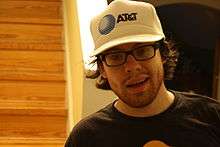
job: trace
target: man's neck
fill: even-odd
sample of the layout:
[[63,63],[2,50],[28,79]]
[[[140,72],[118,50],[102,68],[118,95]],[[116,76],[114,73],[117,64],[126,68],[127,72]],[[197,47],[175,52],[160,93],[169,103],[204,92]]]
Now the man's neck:
[[148,117],[156,115],[163,112],[168,109],[173,102],[175,97],[174,98],[174,94],[169,91],[165,88],[164,83],[162,83],[160,88],[156,97],[152,103],[144,107],[140,108],[134,108],[129,106],[119,99],[114,105],[116,109],[122,113],[123,113],[130,116],[137,117]]

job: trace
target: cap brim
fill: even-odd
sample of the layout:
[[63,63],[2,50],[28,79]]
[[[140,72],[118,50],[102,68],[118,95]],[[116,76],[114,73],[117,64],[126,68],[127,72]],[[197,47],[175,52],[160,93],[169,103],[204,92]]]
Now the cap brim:
[[122,44],[134,42],[153,42],[158,41],[164,38],[164,35],[163,34],[159,35],[161,34],[154,35],[150,34],[152,35],[146,34],[142,34],[140,35],[136,35],[128,36],[120,38],[115,39],[104,44],[98,48],[93,51],[90,55],[90,57],[96,56],[97,55],[115,46]]

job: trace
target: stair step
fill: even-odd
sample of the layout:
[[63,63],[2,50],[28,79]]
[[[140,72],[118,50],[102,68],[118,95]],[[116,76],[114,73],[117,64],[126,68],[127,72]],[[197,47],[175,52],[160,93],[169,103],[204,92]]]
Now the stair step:
[[67,117],[67,110],[63,108],[44,108],[40,107],[36,108],[31,107],[33,108],[17,107],[13,107],[7,108],[9,107],[4,108],[0,107],[0,118],[3,115],[16,116],[14,115],[21,116],[25,116],[23,115],[30,116],[52,116]]
[[37,110],[38,111],[55,111],[55,109],[61,112],[63,111],[61,110],[65,110],[65,106],[64,102],[60,101],[52,101],[48,102],[44,101],[24,100],[0,100],[0,114],[5,113],[5,111],[9,110],[11,109],[12,111],[17,110],[23,110],[28,111],[28,109],[31,109],[31,111]]
[[48,101],[46,102],[55,101],[65,101],[65,86],[66,86],[65,82],[49,82],[43,81],[39,82],[33,81],[21,81],[18,80],[14,81],[1,81],[0,84],[0,100],[9,100],[36,101]]
[[0,112],[0,136],[3,137],[11,137],[15,138],[17,137],[22,138],[20,137],[26,138],[30,137],[35,138],[45,138],[43,137],[50,138],[65,138],[66,136],[66,130],[67,114],[67,110],[63,109],[2,109],[1,107]]
[[8,138],[0,137],[0,147],[63,147],[65,142],[65,138]]

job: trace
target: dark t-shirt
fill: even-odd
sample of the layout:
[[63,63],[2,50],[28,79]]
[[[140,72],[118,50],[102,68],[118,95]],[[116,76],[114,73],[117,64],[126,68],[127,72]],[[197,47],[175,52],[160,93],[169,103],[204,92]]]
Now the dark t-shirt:
[[90,116],[80,121],[73,129],[64,147],[141,147],[145,146],[150,147],[155,146],[156,143],[174,147],[220,147],[220,104],[216,101],[207,97],[193,94],[177,92],[173,91],[175,98],[174,103],[165,111],[155,116],[142,118],[138,117],[132,117],[121,113],[114,107],[114,103],[111,104]]

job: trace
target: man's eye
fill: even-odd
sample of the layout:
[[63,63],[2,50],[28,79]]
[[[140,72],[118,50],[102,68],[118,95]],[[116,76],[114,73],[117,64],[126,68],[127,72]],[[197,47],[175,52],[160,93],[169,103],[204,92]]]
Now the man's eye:
[[154,54],[154,50],[153,47],[149,46],[145,46],[145,47],[138,48],[137,51],[136,49],[134,53],[136,57],[145,57],[143,58],[151,56]]
[[145,54],[146,53],[146,49],[142,48],[138,48],[140,49],[137,49],[135,53],[137,56],[141,56]]
[[123,54],[122,53],[118,53],[116,54],[109,54],[107,57],[108,59],[113,60],[121,60],[123,58]]

